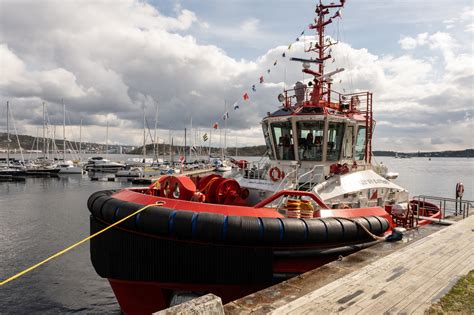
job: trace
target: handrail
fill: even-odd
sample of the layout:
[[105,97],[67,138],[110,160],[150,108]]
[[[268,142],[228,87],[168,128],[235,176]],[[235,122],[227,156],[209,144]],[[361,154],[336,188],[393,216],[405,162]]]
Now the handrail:
[[329,209],[329,208],[322,200],[319,196],[312,192],[303,191],[289,190],[282,190],[258,203],[253,207],[256,208],[262,208],[277,199],[284,195],[293,196],[306,196],[312,198],[320,207],[325,209]]
[[295,167],[295,169],[291,171],[287,174],[285,176],[278,186],[276,190],[277,191],[279,191],[283,184],[289,181],[289,180],[291,176],[289,175],[292,175],[297,172],[297,167]]
[[[325,167],[322,165],[315,165],[311,170],[303,174],[298,177],[298,181],[299,183],[299,179],[311,173],[314,173],[315,169],[321,167]],[[312,174],[312,175],[308,181],[298,186],[297,185],[297,189],[301,188],[302,187],[308,183],[312,184],[312,181],[314,177],[314,174]]]
[[[420,202],[429,202],[434,204],[434,202],[439,202],[439,208],[442,214],[439,218],[441,222],[441,218],[445,218],[447,210],[451,214],[455,216],[463,214],[463,218],[469,217],[469,211],[472,207],[474,202],[469,200],[464,200],[461,198],[450,198],[435,196],[422,195],[418,195],[413,197],[414,200],[418,200]],[[451,203],[451,208],[447,207],[448,203]],[[420,212],[417,208],[418,217]],[[452,207],[452,203],[454,203],[454,208]]]

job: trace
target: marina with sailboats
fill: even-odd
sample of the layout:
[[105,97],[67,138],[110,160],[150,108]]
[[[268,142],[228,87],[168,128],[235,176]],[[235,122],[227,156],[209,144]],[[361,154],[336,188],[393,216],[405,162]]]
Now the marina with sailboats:
[[[416,314],[430,312],[462,278],[471,283],[474,270],[472,231],[474,197],[472,140],[458,135],[472,131],[472,92],[466,78],[472,78],[471,55],[462,45],[473,9],[442,5],[442,24],[427,2],[358,5],[347,0],[280,3],[276,6],[255,2],[250,9],[241,3],[206,3],[126,0],[110,3],[11,2],[3,0],[0,51],[5,75],[0,78],[0,211],[0,305],[4,313],[107,313],[140,314],[197,313],[201,314],[399,313]],[[447,312],[471,312],[470,285],[454,290],[457,309],[442,309]],[[433,30],[418,22],[418,34],[406,26],[421,18],[413,7],[427,13]],[[33,28],[25,12],[40,12]],[[442,93],[460,91],[452,101]],[[432,31],[441,25],[444,31]]]

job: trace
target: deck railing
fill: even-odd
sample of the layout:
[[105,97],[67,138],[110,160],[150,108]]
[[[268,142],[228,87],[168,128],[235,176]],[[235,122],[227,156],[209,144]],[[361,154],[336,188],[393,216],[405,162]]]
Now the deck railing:
[[[446,216],[455,216],[462,215],[463,219],[469,216],[469,212],[473,205],[474,201],[466,200],[459,198],[449,198],[433,196],[424,195],[415,196],[413,199],[422,202],[426,202],[438,205],[442,215],[439,217],[440,222],[442,218],[446,218]],[[417,209],[417,216],[420,217],[420,209]]]

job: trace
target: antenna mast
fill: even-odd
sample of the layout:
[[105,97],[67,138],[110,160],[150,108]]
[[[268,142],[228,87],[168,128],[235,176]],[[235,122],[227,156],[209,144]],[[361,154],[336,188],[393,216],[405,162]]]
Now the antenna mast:
[[320,101],[323,100],[325,95],[327,95],[326,100],[330,102],[330,88],[331,82],[330,78],[326,78],[324,75],[324,61],[332,57],[329,51],[326,55],[326,51],[331,45],[337,44],[330,41],[326,41],[325,36],[325,29],[326,25],[331,24],[333,19],[341,16],[339,9],[333,16],[326,20],[326,15],[330,14],[330,9],[337,8],[341,8],[344,6],[345,0],[340,0],[339,4],[332,3],[328,5],[323,5],[321,0],[320,0],[315,11],[317,15],[315,19],[315,24],[310,24],[309,28],[316,30],[318,41],[314,47],[307,50],[316,52],[318,57],[313,62],[318,63],[318,73],[308,68],[310,66],[304,68],[302,72],[314,75],[314,86],[311,101],[312,106],[316,106],[320,107]]

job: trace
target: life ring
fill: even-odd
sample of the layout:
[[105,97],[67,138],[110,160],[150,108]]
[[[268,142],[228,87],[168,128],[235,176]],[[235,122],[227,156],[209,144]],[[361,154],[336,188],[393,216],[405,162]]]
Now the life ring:
[[272,167],[269,171],[269,176],[271,179],[271,180],[275,182],[280,180],[284,178],[285,177],[285,173],[277,167]]
[[456,185],[456,198],[462,198],[463,196],[464,190],[464,186],[462,182],[458,182]]

